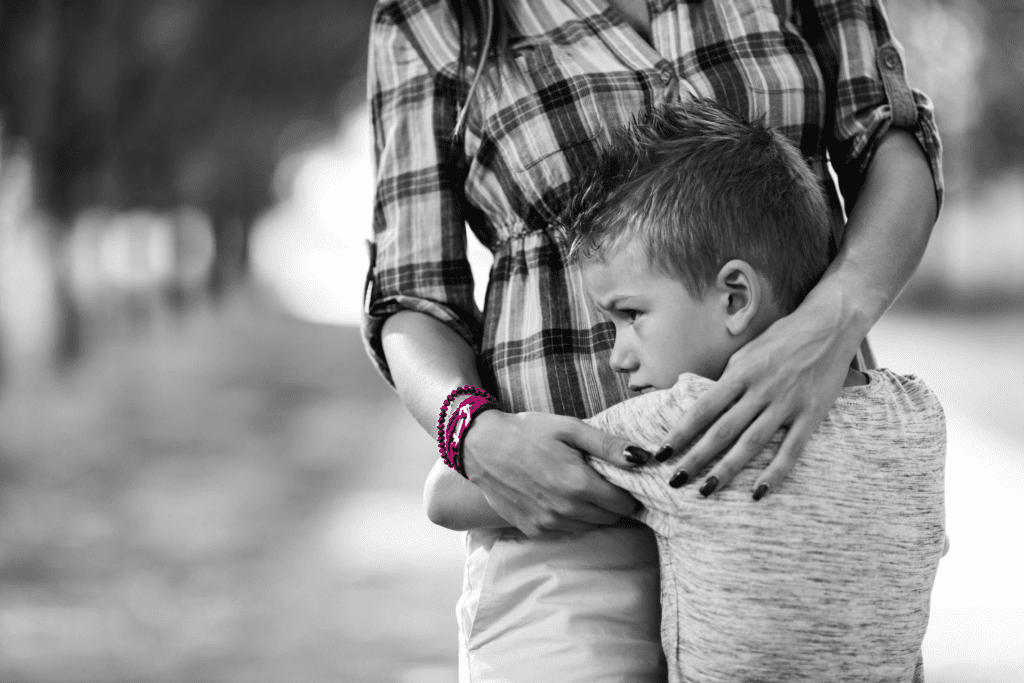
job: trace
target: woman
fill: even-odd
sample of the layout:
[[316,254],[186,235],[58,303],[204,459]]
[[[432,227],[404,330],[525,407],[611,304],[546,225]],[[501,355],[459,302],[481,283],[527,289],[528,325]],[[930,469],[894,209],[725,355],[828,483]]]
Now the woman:
[[[371,357],[414,416],[433,435],[439,406],[452,389],[469,383],[497,394],[503,408],[475,416],[462,445],[466,473],[497,511],[519,528],[469,533],[466,587],[459,609],[465,677],[556,680],[659,680],[656,556],[649,532],[613,522],[634,508],[632,499],[591,472],[578,451],[611,453],[623,444],[573,418],[587,417],[630,396],[626,381],[607,370],[613,332],[585,298],[578,270],[565,265],[566,243],[549,225],[573,180],[607,139],[608,131],[646,108],[691,95],[710,96],[746,117],[764,116],[798,145],[830,189],[824,159],[831,157],[850,219],[837,234],[837,259],[801,306],[731,358],[727,371],[673,432],[658,457],[677,451],[710,424],[706,433],[679,463],[674,480],[693,478],[712,457],[725,455],[710,473],[720,489],[783,425],[790,428],[778,455],[752,486],[776,486],[833,403],[864,336],[896,297],[921,258],[942,195],[939,143],[927,98],[909,90],[882,8],[871,0],[819,0],[812,5],[761,0],[699,1],[507,0],[481,12],[432,0],[385,0],[376,9],[371,40],[370,86],[376,150],[375,245],[367,286],[364,334]],[[465,222],[495,254],[484,311],[477,311],[465,249]],[[542,538],[547,532],[592,530],[560,540]],[[842,217],[839,198],[832,192],[834,213]],[[471,60],[467,44],[483,46]],[[608,613],[631,615],[613,622]]]

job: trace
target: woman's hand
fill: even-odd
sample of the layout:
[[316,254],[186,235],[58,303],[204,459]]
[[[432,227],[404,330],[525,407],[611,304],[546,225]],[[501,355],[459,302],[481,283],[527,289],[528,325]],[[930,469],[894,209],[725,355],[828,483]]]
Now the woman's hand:
[[726,454],[700,486],[709,494],[727,484],[739,469],[760,452],[780,427],[790,427],[779,452],[754,485],[755,499],[774,489],[792,468],[808,440],[835,402],[859,344],[901,291],[921,259],[936,217],[937,201],[931,169],[925,155],[911,132],[891,128],[878,145],[859,196],[851,210],[838,255],[817,285],[794,313],[775,322],[768,330],[734,354],[717,384],[700,397],[683,421],[669,435],[666,443],[675,454],[707,426],[709,430],[682,460],[673,481],[678,486],[697,475],[716,455]]
[[[651,454],[627,443],[624,439],[600,431],[575,418],[544,413],[508,414],[492,408],[476,415],[463,435],[461,450],[467,475],[483,492],[489,505],[506,521],[533,537],[556,531],[582,531],[618,521],[620,516],[633,513],[637,504],[629,494],[604,480],[581,457],[580,450],[624,468],[647,462]],[[414,311],[400,311],[387,318],[382,331],[382,343],[400,398],[417,420],[432,437],[437,431],[438,407],[453,386],[481,385],[473,349],[449,327],[429,315]]]
[[810,437],[829,411],[840,392],[863,335],[854,324],[843,326],[836,313],[808,302],[791,315],[778,320],[763,333],[734,354],[718,382],[700,397],[678,425],[668,435],[665,442],[676,453],[710,425],[705,434],[680,461],[671,482],[676,487],[690,481],[714,458],[724,452],[724,456],[701,483],[701,493],[707,495],[727,485],[740,470],[763,449],[781,426],[789,428],[780,449],[753,487],[756,500],[777,487],[793,467]]
[[650,454],[618,437],[604,433],[575,418],[544,413],[507,413],[489,409],[475,417],[463,440],[462,453],[468,478],[482,490],[489,504],[504,519],[530,537],[542,536],[551,532],[584,531],[613,523],[636,510],[636,501],[626,492],[603,479],[581,457],[580,450],[620,467],[630,467],[647,462]]

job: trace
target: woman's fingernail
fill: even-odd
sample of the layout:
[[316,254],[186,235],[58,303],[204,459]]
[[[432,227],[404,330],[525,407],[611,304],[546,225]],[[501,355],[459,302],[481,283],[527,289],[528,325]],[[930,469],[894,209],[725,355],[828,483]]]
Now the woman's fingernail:
[[673,448],[669,445],[665,445],[658,450],[655,454],[655,459],[660,462],[663,462],[669,458],[673,455]]
[[719,481],[715,475],[707,478],[700,489],[700,494],[705,497],[709,496],[710,494],[714,492],[718,485]]
[[646,464],[651,457],[651,454],[647,451],[639,447],[630,445],[624,448],[624,457],[629,462],[638,465]]
[[768,484],[761,483],[763,484],[759,485],[753,494],[753,500],[758,501],[766,494],[769,488]]
[[669,483],[673,488],[678,488],[684,485],[688,482],[689,478],[688,473],[684,470],[680,470],[673,476]]

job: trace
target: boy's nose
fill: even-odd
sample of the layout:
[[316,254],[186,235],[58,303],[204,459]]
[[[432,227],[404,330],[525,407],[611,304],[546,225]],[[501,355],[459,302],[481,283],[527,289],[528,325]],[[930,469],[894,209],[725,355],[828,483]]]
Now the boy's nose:
[[634,355],[630,353],[619,344],[617,342],[613,347],[610,357],[610,367],[615,371],[621,373],[632,372],[636,370],[637,363]]

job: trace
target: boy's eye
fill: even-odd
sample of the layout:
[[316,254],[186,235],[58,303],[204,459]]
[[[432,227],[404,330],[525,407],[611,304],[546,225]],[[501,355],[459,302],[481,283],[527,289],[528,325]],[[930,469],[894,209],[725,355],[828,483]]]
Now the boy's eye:
[[622,314],[629,318],[630,322],[634,322],[639,314],[638,310],[632,309],[622,309]]

